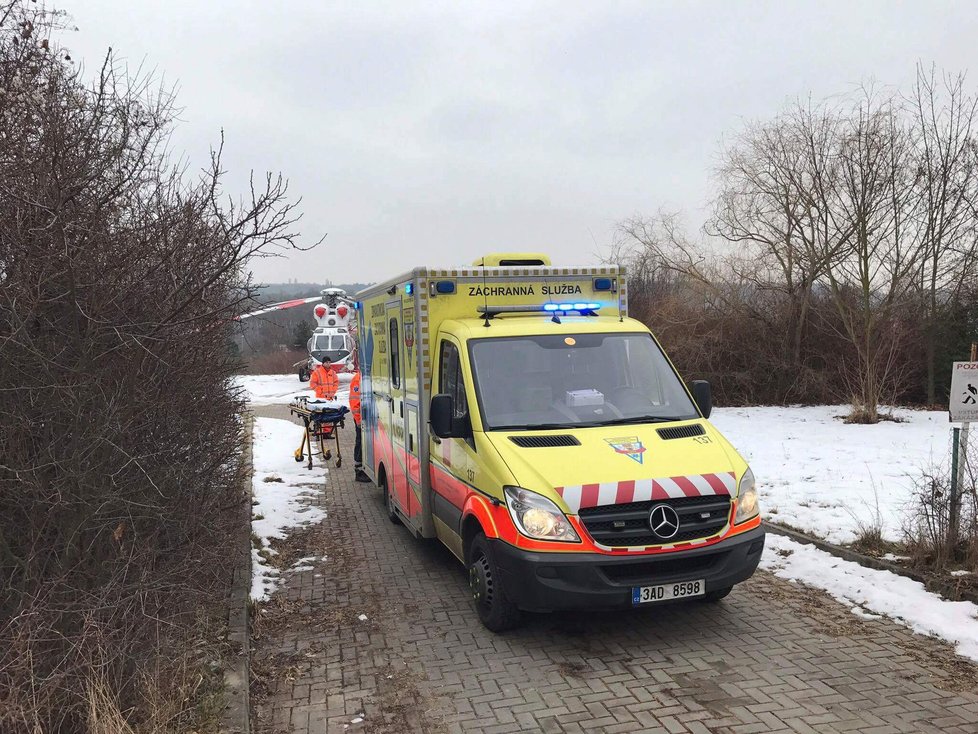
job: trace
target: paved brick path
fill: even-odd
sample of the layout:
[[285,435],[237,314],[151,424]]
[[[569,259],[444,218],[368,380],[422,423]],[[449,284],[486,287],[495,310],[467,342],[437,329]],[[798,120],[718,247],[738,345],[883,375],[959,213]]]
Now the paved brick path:
[[[327,556],[312,570],[291,574],[281,590],[256,614],[253,666],[254,725],[257,732],[591,732],[746,733],[753,732],[978,732],[978,699],[975,667],[953,656],[946,645],[914,635],[890,621],[863,621],[823,594],[799,588],[761,571],[719,605],[684,604],[620,613],[533,616],[523,628],[501,636],[483,630],[470,606],[462,567],[437,542],[420,542],[386,519],[378,489],[352,482],[352,467],[329,472],[322,500],[326,521],[293,537],[291,556]],[[258,416],[285,417],[281,408],[258,408]]]

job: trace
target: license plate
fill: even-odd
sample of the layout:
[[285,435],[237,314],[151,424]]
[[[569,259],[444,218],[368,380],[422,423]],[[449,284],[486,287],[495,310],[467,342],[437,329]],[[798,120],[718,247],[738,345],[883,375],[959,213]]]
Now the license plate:
[[654,586],[638,587],[633,587],[632,597],[633,605],[685,598],[696,597],[705,595],[705,580],[695,580],[693,581],[679,582]]

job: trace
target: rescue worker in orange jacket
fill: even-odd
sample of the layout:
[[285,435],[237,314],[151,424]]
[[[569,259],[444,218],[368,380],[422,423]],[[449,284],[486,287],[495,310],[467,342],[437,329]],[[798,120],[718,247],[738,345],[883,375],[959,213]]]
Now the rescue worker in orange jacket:
[[354,458],[355,478],[356,482],[371,482],[370,477],[363,471],[362,460],[361,402],[360,386],[361,378],[358,361],[355,356],[354,363],[354,373],[349,388],[349,404],[355,425],[355,437]]
[[339,385],[339,381],[337,375],[329,368],[329,359],[324,359],[322,363],[316,365],[311,373],[310,382],[310,387],[314,392],[316,398],[333,400],[335,398]]

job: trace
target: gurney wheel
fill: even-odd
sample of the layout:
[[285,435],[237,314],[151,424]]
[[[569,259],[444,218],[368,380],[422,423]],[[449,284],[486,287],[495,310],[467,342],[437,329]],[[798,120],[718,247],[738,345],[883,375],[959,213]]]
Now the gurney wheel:
[[295,461],[298,463],[302,463],[304,460],[304,455],[300,453],[294,455]]
[[336,463],[337,464],[335,464],[337,468],[340,468],[342,463],[342,458],[337,458]]
[[331,451],[327,449],[327,450],[324,451],[324,460],[328,460],[332,458],[332,456]]

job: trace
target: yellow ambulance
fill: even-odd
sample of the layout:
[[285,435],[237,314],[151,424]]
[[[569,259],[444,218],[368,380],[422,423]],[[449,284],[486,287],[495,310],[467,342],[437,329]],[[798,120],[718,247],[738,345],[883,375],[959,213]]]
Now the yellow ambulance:
[[710,385],[701,381],[686,385],[647,326],[628,317],[625,270],[614,266],[554,267],[542,253],[510,253],[485,256],[469,268],[421,268],[358,293],[364,467],[384,493],[387,515],[419,537],[437,537],[466,567],[476,611],[486,627],[497,632],[518,624],[521,611],[629,608],[681,599],[720,600],[755,571],[764,545],[754,474],[732,446],[708,421],[711,409]]

